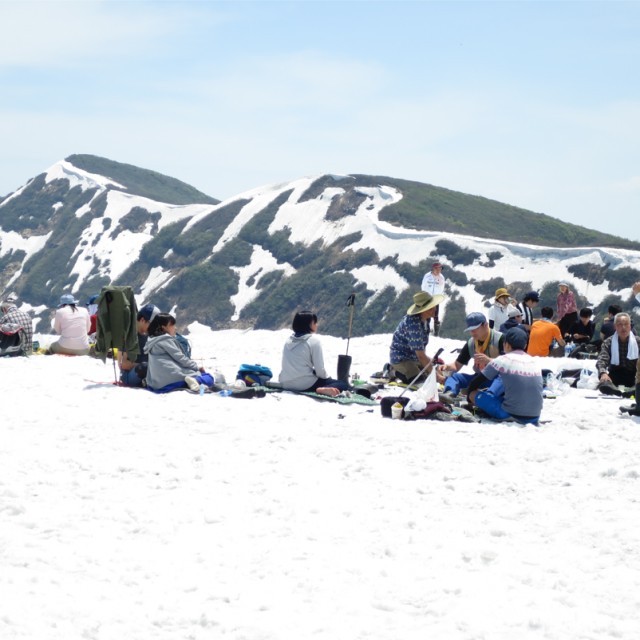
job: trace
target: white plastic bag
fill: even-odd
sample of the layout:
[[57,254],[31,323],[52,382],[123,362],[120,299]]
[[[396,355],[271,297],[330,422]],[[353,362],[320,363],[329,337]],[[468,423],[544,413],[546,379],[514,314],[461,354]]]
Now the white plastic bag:
[[592,375],[593,372],[587,369],[582,369],[580,376],[580,378],[576,384],[577,388],[591,390],[597,389],[598,385],[598,379],[596,375]]
[[428,402],[439,402],[438,385],[436,378],[436,369],[435,364],[430,374],[422,385],[413,395],[409,403],[407,404],[406,409],[410,411],[420,411],[426,408]]

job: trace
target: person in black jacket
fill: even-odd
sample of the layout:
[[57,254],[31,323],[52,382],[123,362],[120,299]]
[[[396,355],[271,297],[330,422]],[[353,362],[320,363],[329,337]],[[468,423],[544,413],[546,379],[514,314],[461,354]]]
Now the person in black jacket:
[[591,318],[593,314],[592,310],[588,308],[584,308],[580,310],[579,319],[570,326],[564,337],[569,341],[572,341],[576,344],[586,344],[590,342],[593,337],[595,330],[595,325]]

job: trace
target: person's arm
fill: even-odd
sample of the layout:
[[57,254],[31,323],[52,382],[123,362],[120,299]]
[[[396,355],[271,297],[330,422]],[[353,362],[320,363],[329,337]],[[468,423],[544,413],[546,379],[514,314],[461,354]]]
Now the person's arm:
[[483,373],[479,373],[473,378],[469,384],[467,393],[467,397],[469,397],[473,391],[476,391],[488,381],[487,377]]
[[635,295],[638,302],[640,303],[640,281],[633,284],[632,287],[633,294]]
[[460,351],[458,356],[455,362],[439,366],[440,372],[449,371],[453,371],[457,372],[464,366],[469,363],[471,358],[469,349],[468,342],[465,342],[464,347]]
[[118,363],[121,370],[127,371],[131,370],[135,368],[136,364],[131,362],[128,357],[127,352],[120,351],[118,357],[119,362]]
[[611,347],[611,340],[608,339],[603,342],[596,366],[599,376],[600,382],[611,381],[611,379],[608,374],[608,370],[610,362],[611,355],[610,351]]
[[325,368],[321,343],[317,337],[313,336],[309,339],[309,343],[311,354],[312,366],[317,377],[323,379],[330,378]]
[[422,368],[427,367],[432,361],[432,359],[427,356],[424,350],[416,350],[415,353]]

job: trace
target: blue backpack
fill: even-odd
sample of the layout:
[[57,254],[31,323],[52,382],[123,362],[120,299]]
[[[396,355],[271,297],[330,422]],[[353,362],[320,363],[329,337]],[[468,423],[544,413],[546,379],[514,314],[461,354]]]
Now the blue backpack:
[[259,385],[260,386],[264,386],[273,376],[272,371],[267,367],[257,364],[256,365],[242,364],[239,369],[236,379],[243,380],[248,387]]
[[176,334],[175,339],[177,340],[186,356],[191,360],[191,346],[188,340],[183,336],[179,334]]

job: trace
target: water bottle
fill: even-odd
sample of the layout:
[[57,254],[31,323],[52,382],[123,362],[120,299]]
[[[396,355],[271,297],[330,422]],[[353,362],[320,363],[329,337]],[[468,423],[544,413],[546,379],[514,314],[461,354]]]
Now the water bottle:
[[219,391],[219,395],[223,397],[227,397],[231,395],[232,395],[232,391],[227,389],[226,389]]
[[564,352],[565,357],[568,357],[573,350],[574,349],[574,345],[573,342],[568,342],[570,343],[566,343],[565,347]]
[[199,394],[201,396],[203,396],[205,392],[205,385],[203,384],[200,385]]

